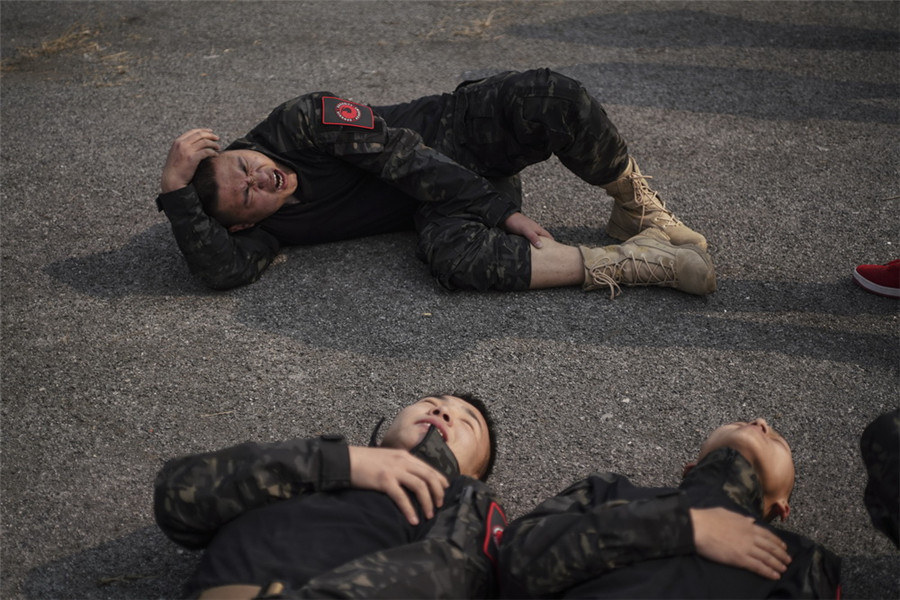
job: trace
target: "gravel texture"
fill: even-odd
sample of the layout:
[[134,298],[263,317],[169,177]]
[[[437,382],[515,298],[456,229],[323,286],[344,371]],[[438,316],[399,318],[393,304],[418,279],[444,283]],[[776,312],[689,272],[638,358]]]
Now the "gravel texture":
[[[428,391],[469,390],[488,398],[500,427],[495,486],[512,518],[594,469],[621,472],[640,484],[674,485],[708,431],[724,422],[763,415],[793,444],[798,473],[788,528],[814,537],[844,558],[844,598],[897,598],[900,555],[871,525],[861,499],[865,478],[857,441],[866,423],[898,403],[899,303],[864,293],[849,280],[854,265],[900,258],[898,115],[900,108],[900,13],[893,2],[304,2],[2,2],[2,224],[2,587],[2,598],[150,598],[175,596],[198,555],[175,548],[155,527],[151,511],[151,481],[166,457],[237,443],[340,432],[363,444],[374,422]],[[244,133],[277,104],[297,94],[321,89],[376,105],[449,90],[465,77],[545,65],[577,77],[602,100],[655,187],[685,221],[708,236],[719,276],[719,292],[704,299],[660,289],[628,289],[617,299],[573,289],[510,294],[446,293],[415,258],[413,233],[288,250],[257,284],[225,293],[210,292],[190,276],[163,217],[154,207],[160,171],[172,139],[190,127],[211,126],[228,141]],[[567,243],[607,244],[608,197],[572,176],[554,159],[524,172],[525,211]]]

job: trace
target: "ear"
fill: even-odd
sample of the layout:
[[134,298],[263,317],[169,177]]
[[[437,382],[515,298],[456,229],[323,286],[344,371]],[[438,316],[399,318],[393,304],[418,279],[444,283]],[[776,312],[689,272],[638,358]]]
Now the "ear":
[[228,231],[233,233],[242,230],[256,226],[252,223],[245,223],[243,224],[238,224],[228,227]]
[[697,464],[696,462],[689,462],[684,465],[683,470],[682,476],[683,478],[687,476],[688,474]]
[[778,516],[782,522],[787,520],[790,512],[790,508],[788,502],[782,500],[774,502],[770,510],[772,517]]

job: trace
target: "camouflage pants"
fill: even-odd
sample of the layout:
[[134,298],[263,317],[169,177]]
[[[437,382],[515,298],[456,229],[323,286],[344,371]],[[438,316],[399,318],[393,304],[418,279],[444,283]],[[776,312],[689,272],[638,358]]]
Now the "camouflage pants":
[[[451,94],[441,97],[441,116],[424,137],[426,141],[467,168],[489,179],[500,192],[521,206],[521,185],[518,173],[527,166],[544,161],[554,154],[573,173],[590,184],[600,185],[614,181],[627,165],[627,147],[597,100],[591,97],[579,82],[545,69],[520,73],[508,72],[477,81],[463,83]],[[430,265],[432,273],[442,285],[450,289],[497,290],[522,290],[529,288],[531,273],[530,247],[527,239],[487,225],[474,215],[463,212],[449,216],[437,214],[433,207],[423,204],[416,214],[416,226],[419,236],[418,256]],[[434,96],[422,102],[436,103]]]

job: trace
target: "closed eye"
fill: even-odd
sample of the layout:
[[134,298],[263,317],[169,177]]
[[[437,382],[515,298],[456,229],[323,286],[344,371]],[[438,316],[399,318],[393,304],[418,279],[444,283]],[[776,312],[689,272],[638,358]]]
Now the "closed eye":
[[[244,205],[249,207],[250,201],[250,187],[245,178],[245,185],[243,192],[244,198]],[[246,179],[249,175],[249,169],[246,162],[243,158],[239,158],[239,165],[245,176]]]

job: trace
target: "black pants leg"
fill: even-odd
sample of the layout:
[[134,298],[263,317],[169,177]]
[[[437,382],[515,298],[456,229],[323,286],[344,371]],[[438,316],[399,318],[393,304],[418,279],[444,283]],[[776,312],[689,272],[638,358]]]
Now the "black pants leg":
[[[627,146],[597,100],[591,97],[579,82],[545,69],[518,73],[506,73],[461,85],[451,96],[452,119],[441,119],[443,126],[453,128],[450,132],[435,132],[434,137],[442,141],[442,150],[469,169],[496,182],[511,181],[525,167],[545,160],[555,154],[566,167],[589,184],[602,185],[615,180],[627,164]],[[519,290],[529,288],[531,267],[529,243],[525,239],[485,225],[472,215],[437,216],[430,207],[422,206],[417,214],[416,224],[419,235],[419,256],[431,266],[432,274],[445,286],[452,289],[501,290]],[[521,189],[516,192],[521,205]]]

